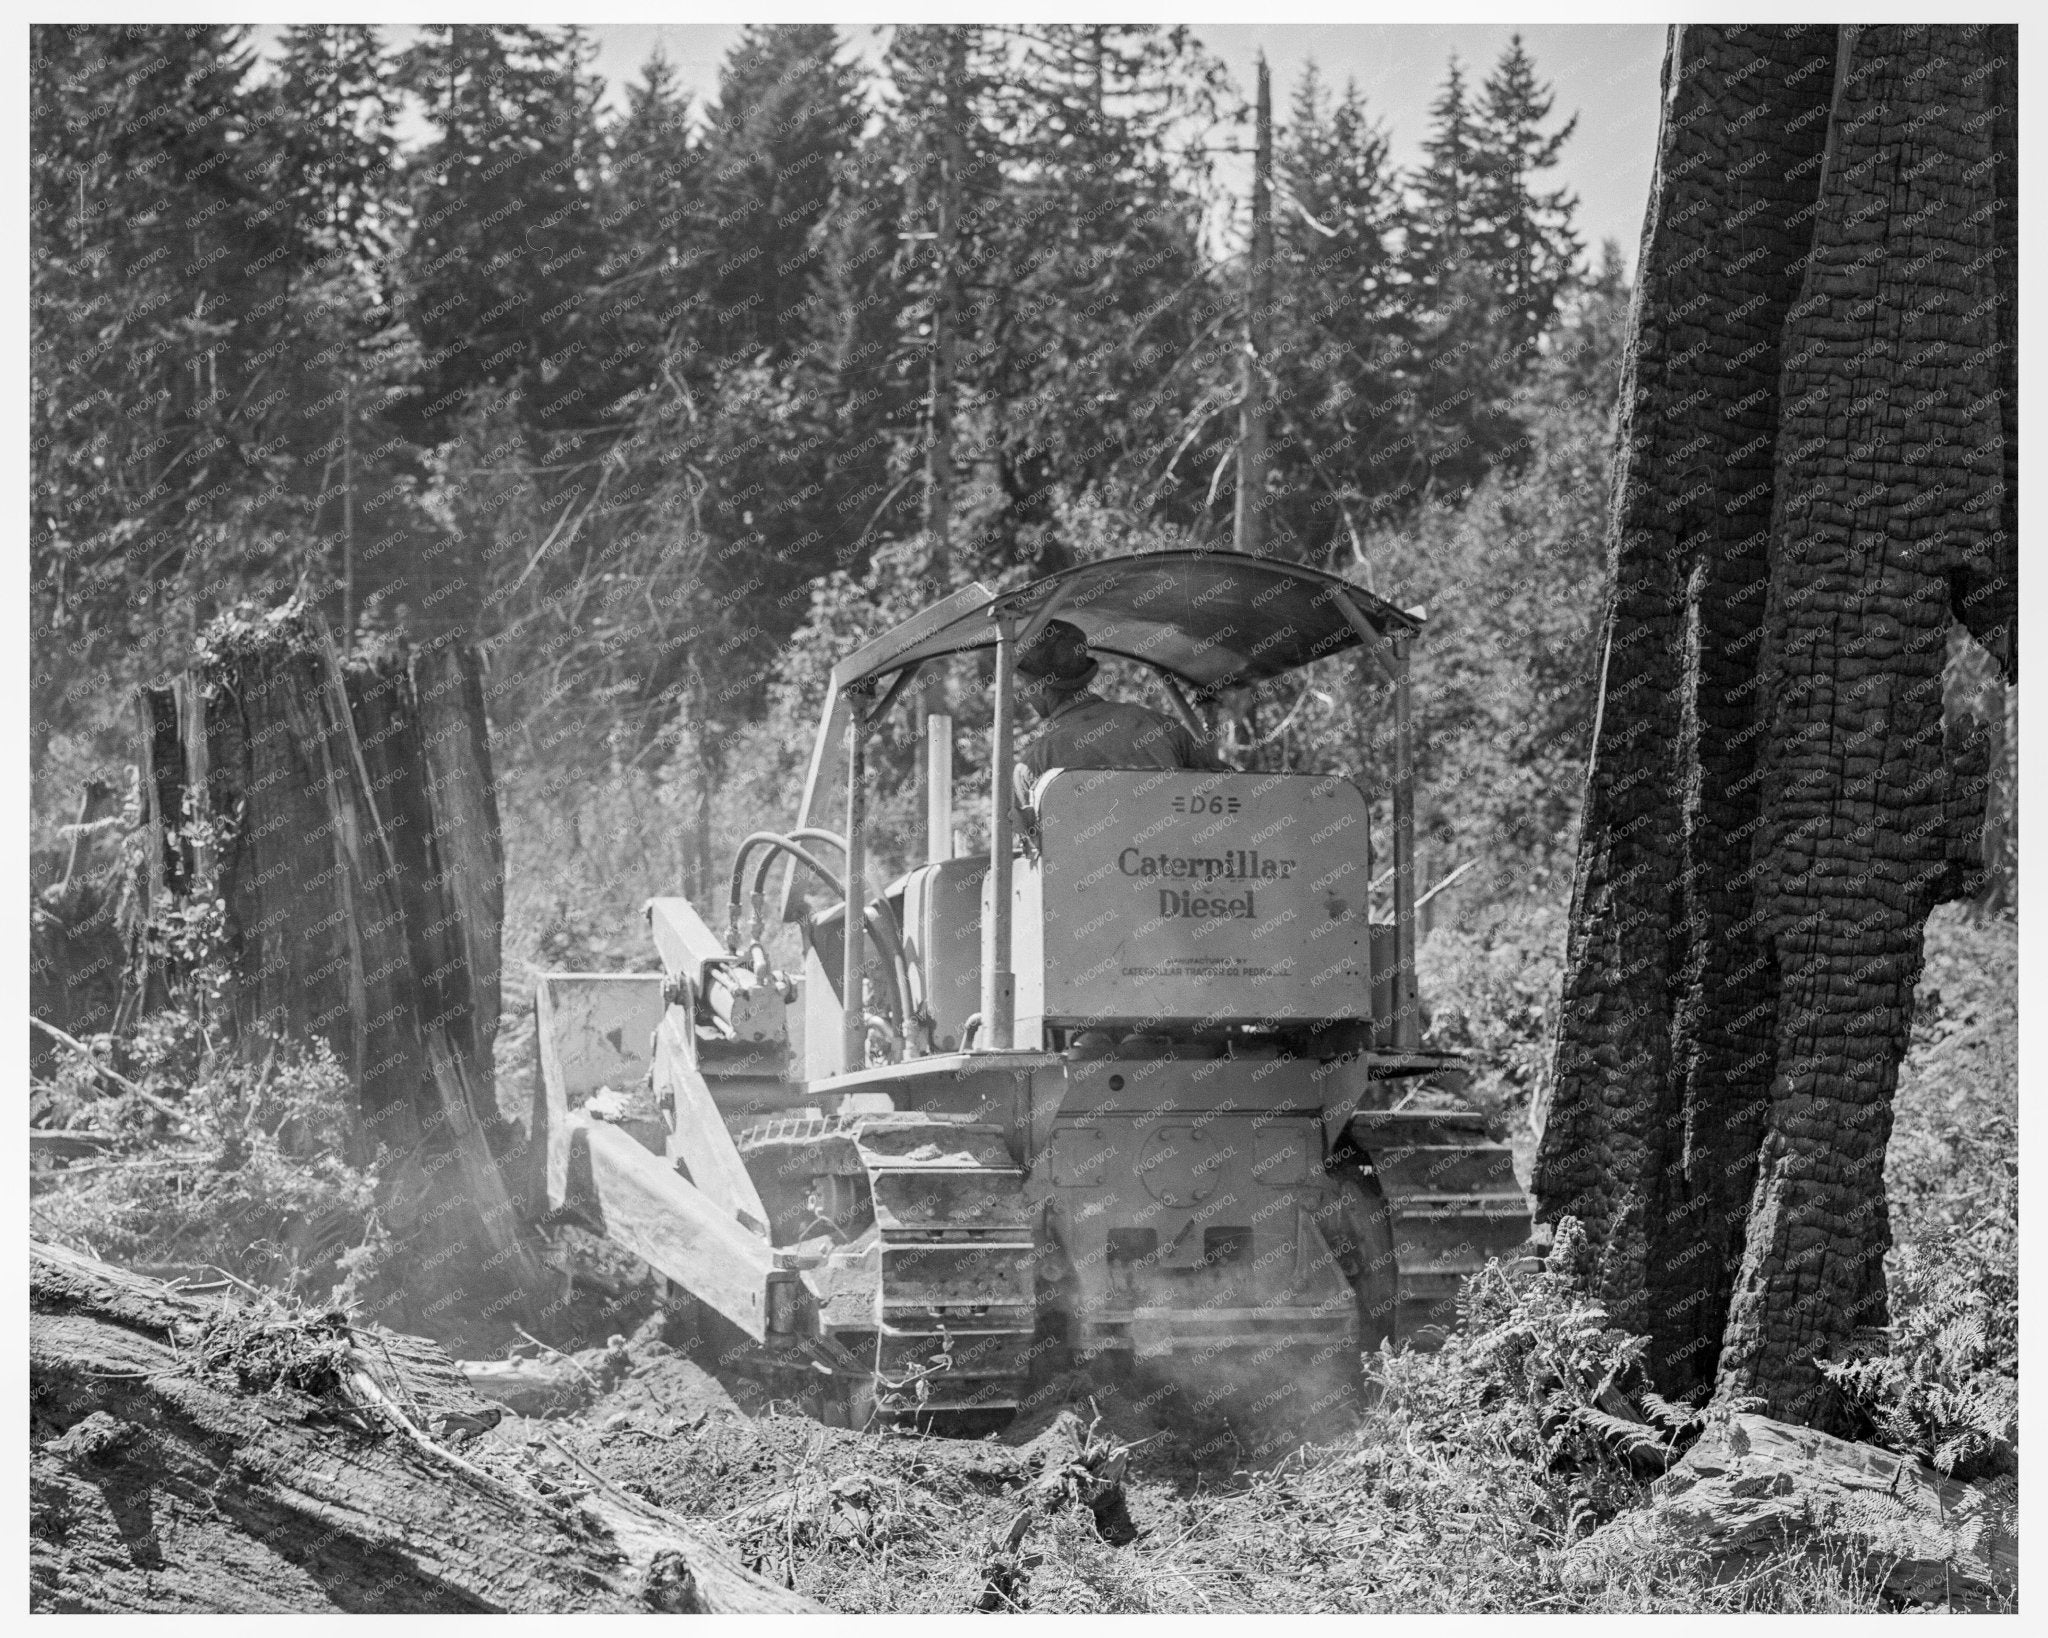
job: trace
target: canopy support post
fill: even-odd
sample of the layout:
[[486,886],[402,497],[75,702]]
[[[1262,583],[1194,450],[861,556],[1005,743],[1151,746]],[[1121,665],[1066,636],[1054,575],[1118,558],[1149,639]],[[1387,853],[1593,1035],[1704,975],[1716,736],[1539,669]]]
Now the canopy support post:
[[866,715],[859,697],[849,698],[847,733],[847,815],[842,977],[843,1073],[852,1073],[866,1068],[866,1030],[864,984],[865,837],[864,830],[866,813],[865,766]]
[[1388,639],[1382,636],[1362,615],[1350,597],[1338,594],[1334,599],[1340,612],[1360,639],[1364,664],[1380,682],[1390,684],[1396,680],[1394,667],[1387,658]]
[[1392,802],[1396,939],[1396,964],[1393,980],[1395,1046],[1408,1050],[1420,1045],[1415,937],[1414,782],[1410,675],[1411,633],[1399,630],[1390,636],[1395,660],[1394,708],[1394,763]]
[[992,737],[990,805],[990,847],[983,921],[981,1032],[978,1044],[992,1050],[1010,1050],[1014,1045],[1014,977],[1011,966],[1012,882],[1012,772],[1014,760],[1015,666],[1017,627],[1014,618],[1003,614],[996,622],[994,719]]
[[1177,682],[1170,673],[1159,667],[1152,667],[1153,673],[1161,683],[1182,723],[1199,740],[1206,740],[1207,730]]
[[954,719],[948,711],[929,710],[925,717],[927,863],[943,863],[953,858]]
[[[1390,1022],[1377,1014],[1376,989],[1377,978],[1372,933],[1372,891],[1374,858],[1371,831],[1372,802],[1375,792],[1378,759],[1375,755],[1367,764],[1364,794],[1366,819],[1365,834],[1361,840],[1363,852],[1363,884],[1360,896],[1360,919],[1364,928],[1362,947],[1365,1000],[1364,1015],[1368,1021],[1368,1039],[1371,1047],[1391,1045]],[[1379,680],[1379,669],[1369,652],[1360,651],[1360,668],[1363,678],[1363,691],[1369,698],[1374,684]]]

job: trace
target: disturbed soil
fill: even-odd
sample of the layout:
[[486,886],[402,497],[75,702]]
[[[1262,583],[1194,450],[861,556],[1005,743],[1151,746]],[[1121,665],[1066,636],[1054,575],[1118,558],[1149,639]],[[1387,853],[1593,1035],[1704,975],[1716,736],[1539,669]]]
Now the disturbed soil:
[[[748,1567],[837,1611],[1083,1611],[1706,1610],[1850,1611],[1902,1606],[1855,1544],[1826,1540],[1762,1557],[1731,1576],[1690,1553],[1641,1551],[1589,1581],[1575,1547],[1601,1519],[1627,1514],[1650,1494],[1638,1474],[1534,1465],[1506,1419],[1479,1406],[1501,1386],[1472,1356],[1405,1355],[1374,1362],[1368,1402],[1339,1425],[1248,1427],[1156,1382],[1076,1376],[1054,1383],[1015,1425],[973,1442],[825,1427],[767,1401],[750,1381],[712,1375],[647,1324],[610,1348],[578,1355],[594,1384],[570,1415],[542,1421],[509,1416],[488,1438],[522,1446],[556,1444],[624,1488],[715,1529]],[[1902,1077],[1889,1183],[1900,1244],[1909,1248],[1947,1219],[1973,1219],[2010,1169],[2014,1137],[2017,1001],[2012,926],[1947,911],[1933,919],[1916,1038]],[[1114,1545],[1068,1485],[1051,1484],[1092,1427],[1096,1440],[1128,1450],[1120,1485],[1134,1535]],[[2010,1255],[1991,1247],[1987,1267]]]
[[[549,1347],[517,1335],[479,1366],[543,1374],[553,1386],[519,1415],[488,1407],[462,1455],[536,1495],[655,1510],[775,1588],[840,1612],[1845,1611],[1907,1606],[1865,1548],[1828,1536],[1748,1556],[1735,1574],[1683,1546],[1632,1545],[1589,1577],[1583,1545],[1601,1526],[1644,1509],[1656,1470],[1599,1438],[1600,1408],[1584,1404],[1561,1426],[1533,1360],[1566,1357],[1589,1384],[1625,1375],[1627,1343],[1563,1286],[1495,1297],[1440,1354],[1388,1353],[1368,1361],[1369,1391],[1344,1419],[1291,1427],[1231,1418],[1227,1405],[1144,1379],[1075,1375],[1050,1383],[1016,1422],[977,1439],[825,1426],[775,1399],[686,1317],[661,1312],[643,1275],[569,1233],[554,1249],[579,1302],[577,1330]],[[2016,1152],[2016,949],[2011,926],[1944,916],[1932,923],[1920,1016],[1900,1088],[1888,1180],[1896,1238],[1894,1293],[1902,1347],[1918,1314],[1931,1316],[1899,1376],[1871,1388],[1873,1442],[1925,1461],[1980,1422],[1994,1483],[2016,1485],[2013,1169]],[[153,1570],[134,1554],[176,1556],[176,1531],[124,1537],[120,1476],[135,1459],[101,1420],[151,1427],[143,1377],[86,1382],[76,1405],[31,1439],[62,1514],[107,1523],[70,1585],[87,1608],[116,1575],[142,1606],[177,1563]],[[76,1174],[38,1173],[37,1221],[53,1239],[125,1238],[148,1251],[177,1211],[212,1210],[215,1194],[160,1182],[165,1149],[142,1147],[129,1171],[91,1160]],[[205,1260],[226,1257],[242,1196],[233,1215],[201,1223]],[[186,1607],[243,1607],[217,1601],[202,1576],[186,1590]],[[162,1517],[182,1521],[183,1489]]]
[[[1001,1432],[977,1439],[830,1427],[769,1401],[744,1376],[722,1380],[660,1338],[652,1323],[624,1346],[630,1365],[580,1409],[560,1418],[505,1417],[486,1442],[511,1449],[565,1453],[661,1508],[714,1527],[748,1568],[832,1608],[849,1611],[1274,1608],[1285,1596],[1260,1575],[1208,1566],[1206,1591],[1158,1557],[1207,1532],[1224,1548],[1250,1476],[1236,1430],[1222,1417],[1191,1424],[1181,1396],[1160,1387],[1075,1376],[1052,1386],[1038,1405]],[[1115,1497],[1093,1499],[1083,1458],[1124,1452]],[[601,1368],[604,1354],[593,1349],[577,1359]]]

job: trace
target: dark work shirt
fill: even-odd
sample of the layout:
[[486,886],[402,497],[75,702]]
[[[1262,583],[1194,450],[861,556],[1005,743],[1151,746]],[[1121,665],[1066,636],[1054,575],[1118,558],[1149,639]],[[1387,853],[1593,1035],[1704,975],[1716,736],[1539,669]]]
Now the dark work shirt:
[[1027,772],[1018,782],[1026,787],[1051,768],[1090,769],[1217,769],[1220,765],[1182,723],[1145,706],[1106,700],[1086,689],[1063,701],[1049,716],[1019,757],[1019,767]]

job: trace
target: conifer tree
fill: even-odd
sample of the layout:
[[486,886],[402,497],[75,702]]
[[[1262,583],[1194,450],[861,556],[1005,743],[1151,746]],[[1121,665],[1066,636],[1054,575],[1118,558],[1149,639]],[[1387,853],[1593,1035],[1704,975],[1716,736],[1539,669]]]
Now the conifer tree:
[[1535,347],[1576,275],[1578,243],[1569,226],[1577,203],[1566,190],[1537,191],[1538,175],[1553,166],[1576,121],[1545,135],[1551,101],[1517,35],[1475,99],[1454,56],[1431,112],[1432,124],[1413,183],[1414,207],[1405,260],[1415,340],[1408,368],[1408,472],[1399,490],[1407,497],[1459,498],[1470,493],[1496,462],[1528,447],[1514,399],[1534,369]]
[[1147,25],[1059,25],[1020,28],[1000,133],[1007,150],[1010,184],[1001,251],[988,275],[990,408],[1000,421],[993,452],[1007,510],[1002,533],[1024,528],[1016,546],[1048,569],[1061,566],[1060,545],[1050,525],[1056,496],[1092,490],[1126,503],[1146,492],[1187,518],[1201,513],[1208,472],[1177,471],[1163,486],[1153,470],[1200,391],[1194,356],[1201,338],[1225,348],[1223,307],[1209,308],[1194,189],[1206,170],[1198,139],[1216,119],[1223,69],[1187,29]]
[[400,97],[375,29],[360,25],[295,25],[285,31],[276,75],[251,91],[263,128],[257,143],[266,193],[284,216],[291,247],[289,288],[280,315],[288,344],[273,374],[290,407],[273,448],[286,469],[277,525],[295,536],[297,589],[319,597],[335,628],[352,633],[360,616],[442,537],[420,504],[425,475],[420,452],[388,412],[409,396],[417,358],[392,302],[397,290],[389,260],[404,226],[405,187],[396,162]]
[[827,24],[749,25],[721,68],[719,94],[704,137],[701,198],[695,222],[706,264],[701,275],[700,343],[716,362],[740,362],[746,355],[787,358],[802,330],[802,308],[816,265],[811,240],[830,206],[841,165],[854,148],[863,121],[858,72],[837,59],[841,44],[837,31]]
[[1423,162],[1412,178],[1413,212],[1406,243],[1408,275],[1418,306],[1440,307],[1455,279],[1455,267],[1470,255],[1478,216],[1481,175],[1480,133],[1462,65],[1454,53],[1447,63],[1445,80],[1429,109],[1430,129],[1422,144]]
[[[187,27],[37,27],[30,32],[30,554],[33,619],[47,641],[33,679],[32,757],[79,716],[79,671],[107,663],[128,675],[148,666],[153,646],[194,628],[193,585],[225,589],[266,579],[276,567],[269,544],[239,528],[250,508],[269,505],[281,466],[271,442],[283,406],[250,390],[266,368],[280,375],[280,293],[292,276],[289,239],[261,175],[248,82],[255,62],[247,28],[199,24]],[[62,644],[76,662],[62,667],[46,659]]]
[[691,110],[673,65],[657,49],[641,68],[639,79],[626,87],[626,111],[609,132],[610,155],[600,219],[607,254],[594,272],[614,301],[634,310],[650,325],[679,297],[689,216],[701,191],[704,150],[693,140]]
[[945,543],[927,538],[924,553],[929,573],[951,575],[950,542],[973,536],[986,508],[972,501],[959,513],[974,470],[989,455],[988,366],[995,345],[990,268],[1003,266],[1010,195],[999,105],[1007,77],[1003,31],[980,25],[915,25],[893,29],[884,65],[889,93],[879,125],[865,144],[860,186],[834,249],[842,274],[864,269],[863,289],[844,304],[849,312],[880,314],[855,350],[875,363],[864,390],[873,396],[877,422],[889,428],[888,482],[902,494],[881,520],[896,528],[944,529]]
[[436,442],[472,391],[517,383],[526,397],[528,425],[551,430],[574,414],[563,402],[578,346],[583,290],[595,262],[591,207],[596,160],[595,85],[584,72],[592,47],[573,30],[555,32],[523,25],[430,25],[400,58],[402,82],[419,100],[433,134],[413,165],[412,228],[404,259],[407,315],[424,354],[416,413],[420,440]]
[[388,250],[392,234],[399,102],[388,61],[374,28],[360,24],[294,25],[285,28],[276,79],[262,91],[273,117],[268,185],[285,191],[294,208],[294,230],[321,251],[368,263]]
[[[554,534],[525,548],[536,569],[498,571],[498,594],[532,610],[534,641],[551,646],[554,710],[612,713],[632,700],[639,737],[658,732],[685,709],[715,738],[754,708],[775,647],[803,612],[802,586],[845,544],[847,467],[841,446],[852,443],[830,342],[840,315],[816,295],[828,276],[821,252],[861,116],[859,74],[836,60],[840,42],[829,27],[749,28],[724,64],[717,103],[700,138],[666,64],[651,61],[610,133],[610,165],[592,222],[599,239],[579,309],[601,345],[607,420],[592,430],[576,485],[546,509]],[[536,467],[531,482],[561,482]]]
[[1525,344],[1544,332],[1556,313],[1559,300],[1575,278],[1582,245],[1572,227],[1577,200],[1567,187],[1541,188],[1541,176],[1556,167],[1561,150],[1577,128],[1576,113],[1554,131],[1543,130],[1554,108],[1554,94],[1537,79],[1535,65],[1517,32],[1484,83],[1475,118],[1478,157],[1473,215],[1513,343]]
[[1405,207],[1385,128],[1371,117],[1354,83],[1334,98],[1311,62],[1295,86],[1280,155],[1278,320],[1274,348],[1277,466],[1283,503],[1275,509],[1275,540],[1286,540],[1292,552],[1318,560],[1351,557],[1372,502],[1394,486],[1403,463],[1386,458],[1403,425],[1400,365],[1410,335],[1398,262]]

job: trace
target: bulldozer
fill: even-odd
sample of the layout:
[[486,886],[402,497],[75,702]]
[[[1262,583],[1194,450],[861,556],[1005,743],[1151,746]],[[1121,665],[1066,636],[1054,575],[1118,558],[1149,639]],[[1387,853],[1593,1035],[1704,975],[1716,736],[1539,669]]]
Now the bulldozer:
[[[1457,1083],[1463,1062],[1424,1046],[1415,974],[1416,894],[1410,656],[1423,617],[1316,568],[1222,551],[1165,551],[1087,562],[1012,591],[969,584],[847,655],[833,669],[796,822],[743,839],[722,911],[666,896],[645,905],[658,971],[546,974],[537,983],[533,1207],[595,1228],[711,1315],[730,1347],[824,1421],[907,1419],[932,1430],[983,1430],[1016,1414],[1036,1384],[1078,1364],[1194,1382],[1216,1371],[1256,1385],[1349,1371],[1381,1344],[1428,1346],[1451,1319],[1460,1280],[1528,1240],[1531,1216],[1509,1156],[1477,1112],[1416,1093]],[[1391,711],[1390,871],[1376,877],[1371,806],[1353,781],[1299,772],[1051,768],[1017,798],[1017,656],[1054,617],[1081,629],[1093,655],[1133,667],[1198,735],[1203,702],[1350,653]],[[925,861],[869,895],[869,742],[926,667],[970,657],[993,670],[988,851],[963,857],[955,828],[952,723],[940,716],[926,737]],[[802,971],[778,970],[766,945],[774,925],[796,926]]]

